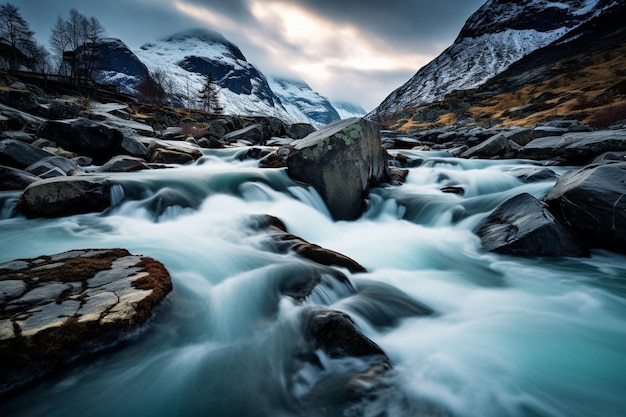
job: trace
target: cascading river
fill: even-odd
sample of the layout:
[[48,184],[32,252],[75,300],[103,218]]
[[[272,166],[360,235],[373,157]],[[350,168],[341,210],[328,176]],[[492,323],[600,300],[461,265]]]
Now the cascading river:
[[[121,247],[162,261],[171,273],[175,288],[148,324],[117,347],[75,361],[71,366],[0,400],[0,415],[9,417],[112,416],[362,416],[557,417],[621,417],[626,409],[626,257],[607,251],[593,251],[590,258],[519,258],[484,252],[472,231],[497,204],[525,191],[541,199],[554,185],[554,179],[523,184],[514,171],[529,164],[523,161],[461,160],[434,153],[402,152],[422,163],[412,169],[404,186],[377,188],[370,194],[368,211],[356,222],[333,221],[316,192],[290,180],[283,169],[259,169],[255,161],[239,161],[240,150],[212,150],[194,165],[126,174],[107,174],[113,183],[112,206],[107,212],[54,219],[29,220],[11,215],[16,193],[1,195],[0,262],[81,248]],[[302,338],[301,325],[306,311],[319,306],[348,313],[361,331],[385,350],[393,365],[382,389],[359,403],[347,402],[336,393],[350,372],[364,365],[355,359],[331,359],[320,353],[321,366],[294,366],[293,360]],[[270,214],[283,220],[290,232],[321,246],[345,254],[367,268],[367,273],[352,274],[342,270],[350,282],[334,280],[332,268],[322,267],[291,254],[276,253],[267,247],[268,233],[249,227],[250,215]],[[316,272],[325,278],[307,299],[300,303],[280,293],[279,287],[291,277]],[[416,305],[435,311],[431,316],[413,314]],[[447,186],[461,187],[463,195],[439,191]]]

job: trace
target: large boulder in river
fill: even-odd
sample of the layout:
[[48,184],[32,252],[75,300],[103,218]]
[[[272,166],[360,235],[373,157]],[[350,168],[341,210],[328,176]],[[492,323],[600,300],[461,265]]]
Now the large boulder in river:
[[57,177],[34,182],[25,189],[16,206],[17,210],[30,218],[46,217],[50,218],[78,214],[103,211],[110,206],[110,185],[103,179],[85,176],[77,176],[75,177]]
[[382,182],[386,175],[386,165],[383,154],[378,124],[366,119],[351,118],[333,123],[301,140],[294,142],[294,147],[287,160],[288,173],[293,179],[312,185],[326,203],[332,216],[339,220],[351,220],[357,218],[364,209],[364,196],[370,188]]
[[58,121],[52,120],[45,122],[38,131],[38,136],[54,142],[59,146],[70,151],[93,158],[94,162],[98,164],[104,163],[117,153],[123,140],[123,135],[121,131],[107,126],[101,123],[91,120],[83,118]]
[[123,249],[83,249],[30,259],[20,259],[0,264],[0,356],[2,360],[0,368],[0,393],[19,386],[52,370],[57,369],[78,356],[110,345],[139,326],[152,316],[154,309],[173,288],[169,274],[161,263],[153,259],[134,255]]
[[499,206],[486,218],[477,231],[477,235],[481,238],[482,247],[486,250],[506,254],[522,256],[572,256],[579,257],[587,255],[574,238],[568,231],[550,212],[546,204],[539,201],[530,194],[525,193],[516,196],[506,201]]
[[583,242],[592,247],[608,249],[626,254],[626,162],[619,162],[588,166],[567,173],[560,177],[554,188],[545,198],[552,212],[565,224],[575,232]]

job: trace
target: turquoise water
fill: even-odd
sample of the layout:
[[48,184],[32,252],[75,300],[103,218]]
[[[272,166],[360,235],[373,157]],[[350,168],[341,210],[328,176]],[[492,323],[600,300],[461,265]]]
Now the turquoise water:
[[[112,209],[105,213],[39,220],[8,217],[12,199],[5,199],[0,226],[0,262],[87,247],[119,247],[161,260],[171,272],[175,288],[149,324],[119,347],[81,359],[65,370],[0,401],[1,416],[341,416],[620,417],[626,408],[626,257],[598,250],[590,258],[524,259],[483,252],[473,230],[498,203],[525,191],[540,198],[552,188],[554,180],[523,185],[510,171],[526,165],[523,161],[469,161],[404,151],[411,157],[424,159],[421,167],[411,168],[407,183],[401,186],[373,189],[368,210],[357,222],[334,222],[316,193],[290,180],[284,170],[260,170],[254,161],[239,162],[234,151],[211,151],[196,165],[156,171],[109,175],[116,184]],[[311,367],[293,368],[293,358],[300,339],[303,313],[319,305],[348,313],[362,331],[383,348],[394,364],[382,392],[356,404],[338,401],[335,394],[346,380],[341,377],[360,364],[320,357],[324,369]],[[292,255],[269,251],[265,234],[246,227],[253,214],[271,214],[283,220],[292,234],[351,257],[368,269],[368,273],[352,274],[343,270],[353,285],[322,285],[303,303],[297,303],[277,291],[284,281],[320,268]],[[157,215],[146,208],[151,197],[167,188],[187,197],[190,207],[170,207]],[[416,301],[437,311],[430,317],[406,317],[398,312],[404,299]],[[399,316],[383,327],[371,317],[382,308]],[[380,288],[387,296],[380,300],[365,297],[365,288]],[[446,194],[438,190],[447,185],[463,186],[464,195]]]

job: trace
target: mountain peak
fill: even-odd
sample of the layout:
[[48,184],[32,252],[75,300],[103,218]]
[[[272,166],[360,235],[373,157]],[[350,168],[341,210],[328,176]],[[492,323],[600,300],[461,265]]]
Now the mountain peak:
[[186,41],[192,39],[196,39],[206,43],[215,43],[226,44],[230,43],[221,33],[205,28],[193,28],[182,31],[173,34],[159,39],[160,41],[167,42],[177,42]]

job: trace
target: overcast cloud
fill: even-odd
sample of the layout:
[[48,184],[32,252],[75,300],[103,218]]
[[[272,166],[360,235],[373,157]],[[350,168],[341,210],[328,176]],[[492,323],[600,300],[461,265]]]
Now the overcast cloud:
[[377,106],[386,96],[409,79],[420,67],[426,64],[452,43],[466,20],[485,0],[202,0],[50,0],[13,0],[41,42],[47,45],[53,24],[59,15],[65,17],[72,7],[88,17],[94,16],[100,20],[110,37],[120,38],[133,50],[145,43],[188,28],[203,27],[221,32],[226,38],[238,45],[248,60],[266,74],[296,77],[304,80],[320,93],[332,99],[355,102],[370,110]]

